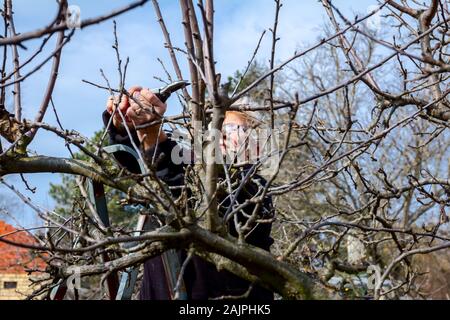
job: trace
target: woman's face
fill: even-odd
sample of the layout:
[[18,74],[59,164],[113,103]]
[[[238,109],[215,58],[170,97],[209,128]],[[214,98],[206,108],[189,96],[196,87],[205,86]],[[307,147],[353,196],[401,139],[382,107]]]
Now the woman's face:
[[220,143],[222,152],[225,155],[232,153],[245,153],[246,149],[245,145],[248,138],[248,125],[246,120],[242,115],[232,113],[227,115],[224,121],[222,129],[222,139]]

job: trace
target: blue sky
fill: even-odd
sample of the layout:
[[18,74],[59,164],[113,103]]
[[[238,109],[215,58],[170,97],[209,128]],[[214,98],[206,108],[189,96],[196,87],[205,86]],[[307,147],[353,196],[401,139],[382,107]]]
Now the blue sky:
[[[113,42],[112,20],[78,31],[64,50],[62,56],[60,74],[53,97],[63,126],[68,129],[74,129],[88,137],[101,128],[101,117],[107,96],[105,92],[80,82],[84,79],[98,83],[103,83],[99,70],[103,69],[113,85],[117,85],[117,76],[115,55],[111,46]],[[273,24],[274,8],[274,0],[216,0],[215,50],[218,70],[225,77],[245,67],[263,30],[270,28]],[[164,77],[164,73],[156,58],[161,58],[167,66],[171,66],[161,33],[151,3],[117,18],[120,45],[122,58],[131,57],[127,80],[128,86],[137,84],[148,87],[159,87],[160,83],[152,77],[157,76]],[[282,60],[292,55],[295,49],[314,42],[320,34],[320,28],[326,20],[323,10],[318,0],[284,0],[280,18],[278,53],[277,60]],[[40,27],[49,22],[54,16],[56,7],[54,0],[13,0],[17,32],[25,32]],[[49,66],[46,66],[25,82],[22,89],[24,114],[26,118],[33,118],[41,100],[48,80]],[[36,203],[43,207],[51,209],[54,204],[48,193],[49,182],[58,182],[61,178],[56,174],[37,174],[25,176],[31,185],[37,187],[37,193],[33,194],[24,190],[20,177],[11,176],[6,179],[17,186]],[[162,0],[160,5],[175,46],[184,47],[180,16],[179,4],[177,0]],[[64,141],[41,130],[31,147],[40,154],[52,156],[69,157]],[[82,19],[99,15],[131,2],[122,0],[69,1],[69,3],[80,6]],[[348,15],[358,12],[365,14],[370,6],[376,5],[377,0],[337,0],[333,2]],[[34,213],[26,207],[19,208],[14,214],[23,225],[32,226],[38,223]],[[258,60],[267,62],[270,54],[270,35],[267,34],[258,56]],[[28,50],[19,52],[22,58],[27,57],[40,42],[30,41],[26,43]],[[169,113],[176,114],[178,111],[173,99],[169,103]],[[56,125],[52,112],[48,112],[44,121]],[[52,51],[54,42],[50,41],[41,59]],[[10,191],[0,188],[0,197],[10,196]],[[184,62],[182,68],[186,71]]]

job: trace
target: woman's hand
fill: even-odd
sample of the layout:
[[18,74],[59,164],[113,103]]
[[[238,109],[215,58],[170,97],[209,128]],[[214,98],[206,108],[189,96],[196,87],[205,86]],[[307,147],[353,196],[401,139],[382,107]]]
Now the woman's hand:
[[148,89],[143,89],[139,91],[135,90],[132,95],[134,100],[130,99],[130,106],[127,110],[126,114],[128,119],[136,125],[138,126],[146,123],[150,123],[158,120],[162,118],[165,113],[167,109],[167,105],[160,100],[155,94]]
[[[133,123],[126,117],[127,111],[130,107],[130,99],[126,95],[122,95],[122,96],[119,102],[119,97],[110,97],[107,102],[106,108],[110,115],[114,115],[113,120],[113,124],[118,130],[123,130],[123,122],[121,114],[125,117],[126,122],[129,127],[134,129]],[[136,86],[130,88],[128,92],[132,95],[142,90],[142,87]],[[118,106],[119,110],[115,111]],[[119,112],[120,109],[120,113]]]
[[[160,100],[155,94],[148,89],[144,89],[139,86],[134,86],[127,91],[132,99],[123,94],[120,103],[117,98],[110,98],[107,103],[107,110],[110,114],[114,114],[113,121],[114,126],[119,130],[123,130],[123,124],[122,117],[118,111],[114,113],[117,106],[124,117],[127,125],[130,129],[135,130],[135,127],[146,123],[150,123],[158,120],[162,118],[167,109],[167,105]],[[145,149],[153,147],[156,143],[161,142],[167,139],[167,137],[158,124],[141,130],[137,130],[137,134],[141,143]]]

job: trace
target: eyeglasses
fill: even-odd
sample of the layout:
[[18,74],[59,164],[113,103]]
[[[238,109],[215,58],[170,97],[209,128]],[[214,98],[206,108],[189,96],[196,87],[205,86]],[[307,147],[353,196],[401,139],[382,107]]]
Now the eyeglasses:
[[224,134],[228,134],[234,132],[238,132],[242,131],[245,132],[249,130],[249,127],[245,125],[240,125],[229,123],[231,124],[224,124],[222,128],[222,130]]

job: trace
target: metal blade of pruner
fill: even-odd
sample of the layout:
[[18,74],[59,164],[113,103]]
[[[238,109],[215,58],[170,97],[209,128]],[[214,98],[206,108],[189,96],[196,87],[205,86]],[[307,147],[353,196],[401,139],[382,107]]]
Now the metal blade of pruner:
[[190,85],[191,84],[187,81],[183,80],[181,81],[177,81],[158,89],[152,89],[151,91],[158,96],[158,97],[162,102],[166,102],[173,93]]

